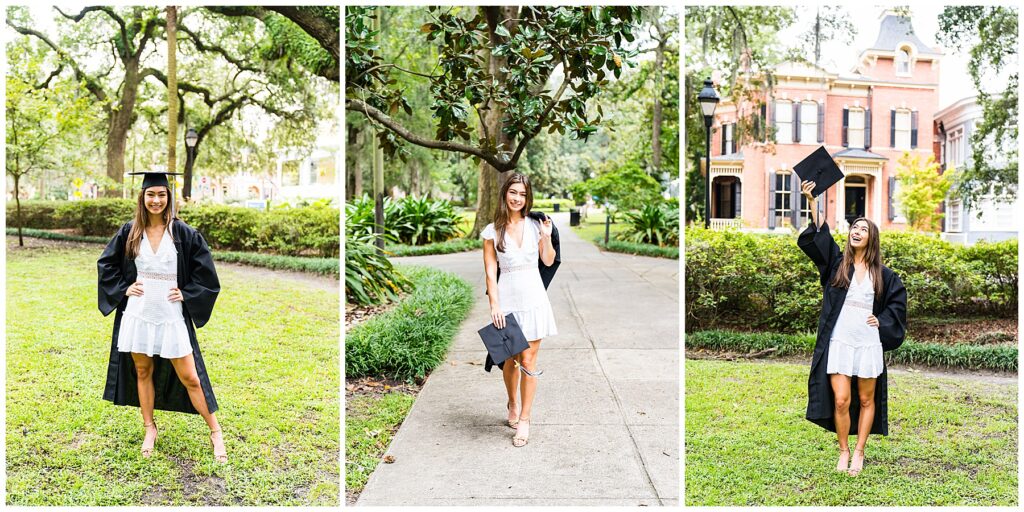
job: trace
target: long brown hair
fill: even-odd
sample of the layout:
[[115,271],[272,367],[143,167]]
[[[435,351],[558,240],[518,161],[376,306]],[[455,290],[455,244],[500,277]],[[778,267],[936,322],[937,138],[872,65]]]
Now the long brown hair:
[[496,209],[494,225],[496,232],[496,250],[503,253],[505,249],[505,235],[506,229],[511,219],[511,215],[507,203],[507,194],[510,187],[516,183],[520,183],[525,186],[526,194],[526,200],[522,212],[524,220],[531,210],[533,199],[532,187],[528,178],[525,174],[514,172],[504,183],[501,188],[499,195],[499,202]]
[[[881,298],[883,290],[882,275],[882,261],[880,248],[879,231],[877,225],[867,218],[860,217],[850,224],[851,228],[858,222],[864,221],[868,228],[868,241],[867,246],[864,250],[864,259],[871,277],[876,298]],[[837,288],[848,288],[851,280],[850,271],[854,266],[854,250],[849,236],[847,236],[843,257],[838,269],[830,285]]]
[[[137,257],[145,228],[149,226],[149,218],[148,211],[145,206],[145,194],[147,189],[142,189],[138,195],[136,209],[134,215],[134,221],[130,229],[126,245],[126,253],[129,258],[133,259]],[[170,223],[174,218],[172,204],[173,199],[168,189],[168,197],[163,212],[161,213],[165,226],[170,227]],[[170,236],[170,229],[168,229],[168,236]]]

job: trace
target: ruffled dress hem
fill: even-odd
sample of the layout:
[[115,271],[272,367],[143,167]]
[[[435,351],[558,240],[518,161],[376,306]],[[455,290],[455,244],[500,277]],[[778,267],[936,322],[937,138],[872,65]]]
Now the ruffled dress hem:
[[832,339],[830,343],[826,374],[840,374],[853,377],[870,378],[877,378],[884,371],[883,360],[883,350],[881,345],[853,345],[838,339]]

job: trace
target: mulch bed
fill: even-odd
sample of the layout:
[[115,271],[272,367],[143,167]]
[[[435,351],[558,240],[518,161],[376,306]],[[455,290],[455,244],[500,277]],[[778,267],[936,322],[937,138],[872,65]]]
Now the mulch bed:
[[1018,323],[1016,318],[946,319],[926,318],[919,321],[908,320],[908,335],[915,341],[949,345],[963,343],[968,343],[978,345],[989,345],[998,344],[1017,345]]

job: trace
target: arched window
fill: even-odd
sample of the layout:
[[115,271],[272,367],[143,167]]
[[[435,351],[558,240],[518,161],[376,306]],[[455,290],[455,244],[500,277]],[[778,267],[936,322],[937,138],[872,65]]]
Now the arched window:
[[897,48],[895,59],[897,74],[904,74],[908,75],[911,73],[910,68],[910,55],[909,51],[906,47]]

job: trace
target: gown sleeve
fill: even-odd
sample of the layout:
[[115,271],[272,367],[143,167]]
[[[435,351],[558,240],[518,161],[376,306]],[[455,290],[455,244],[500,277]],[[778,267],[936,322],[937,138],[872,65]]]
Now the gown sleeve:
[[210,318],[220,287],[219,280],[214,265],[212,255],[205,240],[198,231],[190,230],[189,254],[187,256],[186,261],[189,268],[189,282],[180,289],[186,306],[194,324],[198,328],[204,326]]
[[885,293],[883,310],[877,315],[879,335],[884,351],[894,350],[902,345],[906,332],[906,322],[907,292],[899,276],[893,272]]
[[805,230],[799,235],[797,243],[800,248],[812,261],[818,269],[821,284],[824,288],[829,278],[832,264],[841,254],[840,248],[833,238],[826,222],[818,229],[812,221]]
[[125,280],[123,266],[127,237],[130,227],[130,223],[122,226],[106,246],[97,263],[98,273],[98,308],[105,317],[115,310],[125,298],[127,289],[131,284]]

